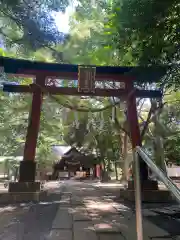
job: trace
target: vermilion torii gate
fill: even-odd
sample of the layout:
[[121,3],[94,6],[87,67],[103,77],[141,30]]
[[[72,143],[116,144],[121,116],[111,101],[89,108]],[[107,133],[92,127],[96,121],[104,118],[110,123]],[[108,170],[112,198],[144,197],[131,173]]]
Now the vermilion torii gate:
[[[166,67],[159,66],[143,67],[121,67],[91,66],[87,69],[84,68],[80,69],[78,65],[58,64],[46,63],[0,57],[0,66],[4,68],[4,73],[16,76],[24,76],[31,77],[35,79],[33,84],[25,86],[26,85],[20,85],[4,84],[3,91],[7,92],[22,93],[32,93],[32,102],[31,111],[29,115],[29,124],[28,126],[23,160],[20,164],[20,175],[19,182],[34,182],[35,180],[36,165],[35,160],[36,147],[39,129],[42,100],[42,95],[48,93],[53,95],[57,94],[64,95],[91,96],[111,96],[124,98],[127,102],[127,113],[133,149],[137,146],[141,146],[141,142],[136,105],[136,98],[162,98],[162,93],[158,90],[139,90],[134,87],[135,83],[148,83],[157,82],[166,72]],[[75,80],[79,79],[80,84],[79,88],[73,87],[65,87],[49,86],[45,83],[47,78],[57,78],[69,80]],[[104,89],[96,88],[92,81],[105,81],[124,82],[124,89]],[[140,174],[142,180],[147,180],[148,176],[148,170],[146,164],[140,160]]]

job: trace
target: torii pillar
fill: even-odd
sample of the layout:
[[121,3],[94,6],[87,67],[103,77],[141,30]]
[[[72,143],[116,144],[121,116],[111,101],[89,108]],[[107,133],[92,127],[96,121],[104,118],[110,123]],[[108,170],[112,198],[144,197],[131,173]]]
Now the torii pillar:
[[[127,100],[127,116],[130,133],[130,135],[132,146],[132,150],[133,150],[138,146],[142,146],[141,138],[140,134],[140,130],[139,126],[137,110],[136,101],[135,89],[133,83],[134,82],[130,80],[126,82],[125,86],[128,93]],[[147,190],[145,189],[151,190],[151,189],[155,190],[158,189],[158,184],[156,181],[152,181],[148,179],[148,168],[147,164],[139,157],[140,176],[142,190],[143,189]],[[134,178],[133,181],[129,181],[128,184],[128,188],[130,189],[134,189]]]
[[40,190],[40,184],[39,182],[35,182],[36,172],[36,161],[35,163],[36,148],[40,123],[41,110],[43,98],[43,94],[41,90],[41,87],[45,86],[45,77],[41,74],[36,76],[36,78],[35,83],[38,85],[33,86],[34,88],[32,95],[32,99],[31,110],[29,114],[29,121],[27,131],[26,140],[25,144],[24,151],[23,161],[20,162],[19,177],[19,182],[17,183],[10,183],[9,186],[9,192],[35,192]]

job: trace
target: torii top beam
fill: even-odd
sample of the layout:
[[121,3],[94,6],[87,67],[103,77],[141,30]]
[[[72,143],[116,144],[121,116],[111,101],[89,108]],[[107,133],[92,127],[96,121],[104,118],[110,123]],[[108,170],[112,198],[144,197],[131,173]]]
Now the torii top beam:
[[[9,58],[5,57],[0,57],[0,67],[4,67],[4,71],[9,74],[13,74],[20,75],[24,74],[27,75],[35,76],[41,72],[43,72],[45,76],[54,77],[52,76],[60,77],[64,79],[75,80],[78,78],[78,65],[64,64],[52,63],[48,63],[18,59]],[[167,73],[168,66],[154,65],[156,66],[148,66],[126,67],[102,66],[96,66],[96,81],[102,80],[107,81],[125,81],[129,79],[133,80],[137,83],[150,83],[157,82]]]

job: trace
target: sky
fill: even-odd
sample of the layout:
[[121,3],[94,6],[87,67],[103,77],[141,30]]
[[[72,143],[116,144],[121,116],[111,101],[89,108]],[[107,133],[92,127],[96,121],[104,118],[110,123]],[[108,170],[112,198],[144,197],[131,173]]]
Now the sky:
[[53,12],[53,15],[55,19],[56,24],[59,30],[60,31],[64,33],[68,33],[69,31],[69,18],[74,11],[75,9],[75,4],[73,3],[69,5],[66,9],[65,13],[59,12]]

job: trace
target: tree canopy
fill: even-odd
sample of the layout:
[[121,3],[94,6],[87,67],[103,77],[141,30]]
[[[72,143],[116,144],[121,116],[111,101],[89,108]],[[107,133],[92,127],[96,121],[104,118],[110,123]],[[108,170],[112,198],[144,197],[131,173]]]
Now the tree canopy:
[[[168,161],[178,162],[180,158],[180,150],[179,145],[180,141],[179,132],[180,110],[179,106],[180,96],[176,91],[179,86],[179,57],[180,19],[179,15],[180,5],[177,0],[168,0],[164,2],[152,0],[129,0],[95,1],[97,2],[79,0],[69,18],[70,31],[68,35],[59,31],[52,13],[65,10],[69,3],[65,0],[42,0],[38,1],[20,0],[9,1],[0,0],[0,55],[50,62],[58,62],[89,65],[130,66],[164,64],[171,65],[165,77],[158,84],[142,86],[147,88],[160,87],[164,94],[162,102],[153,109],[153,104],[142,99],[137,99],[139,120],[144,146],[151,149],[156,135],[163,138],[165,156]],[[92,153],[97,156],[97,161],[103,161],[109,170],[111,164],[120,163],[124,156],[123,143],[125,135],[129,136],[129,130],[126,115],[126,107],[121,99],[103,98],[91,98],[59,96],[45,96],[44,100],[41,118],[41,126],[36,157],[44,161],[50,157],[51,145],[66,143],[76,147],[82,151]],[[1,103],[0,110],[1,115],[0,128],[1,133],[0,144],[1,155],[15,155],[22,154],[25,139],[31,100],[30,95],[18,94],[9,94],[0,92]],[[31,80],[27,78],[14,78],[1,74],[0,82],[9,81],[20,82],[27,85]],[[61,79],[61,84],[65,86],[74,86],[72,82]],[[159,122],[154,123],[154,117],[157,113]],[[108,83],[100,83],[100,87],[106,87]],[[131,148],[129,140],[127,147]],[[158,125],[159,132],[155,131]]]

